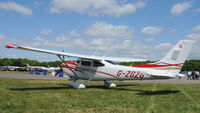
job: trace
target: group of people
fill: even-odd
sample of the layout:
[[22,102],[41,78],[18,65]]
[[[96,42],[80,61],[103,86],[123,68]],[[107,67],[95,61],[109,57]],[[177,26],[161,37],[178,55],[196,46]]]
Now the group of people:
[[192,72],[187,72],[187,73],[188,78],[186,79],[191,80],[199,80],[200,74],[199,72],[191,71]]

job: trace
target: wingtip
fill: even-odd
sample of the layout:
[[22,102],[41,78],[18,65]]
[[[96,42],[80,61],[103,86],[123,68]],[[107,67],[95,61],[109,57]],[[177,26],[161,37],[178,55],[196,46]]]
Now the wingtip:
[[14,44],[9,44],[11,45],[5,45],[5,48],[17,48],[18,46]]

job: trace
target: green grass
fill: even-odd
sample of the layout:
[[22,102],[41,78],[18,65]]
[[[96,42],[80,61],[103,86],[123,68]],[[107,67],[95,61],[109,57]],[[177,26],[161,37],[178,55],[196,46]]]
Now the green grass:
[[113,112],[126,113],[190,113],[198,113],[200,110],[200,84],[171,84],[145,83],[115,82],[119,87],[109,89],[103,88],[103,82],[90,82],[85,85],[89,86],[85,89],[74,89],[69,86],[69,81],[59,80],[37,80],[15,79],[0,79],[0,113],[59,113],[66,112],[73,113],[71,112],[79,113],[86,112],[84,113],[92,112],[115,113]]

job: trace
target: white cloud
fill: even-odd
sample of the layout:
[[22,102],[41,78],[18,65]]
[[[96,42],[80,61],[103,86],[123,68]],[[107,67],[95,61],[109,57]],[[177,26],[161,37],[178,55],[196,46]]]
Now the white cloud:
[[198,25],[192,28],[192,32],[200,32],[200,25]]
[[190,60],[191,58],[194,59],[199,59],[200,57],[200,50],[199,52],[200,48],[200,42],[199,44],[200,40],[200,25],[197,25],[193,27],[191,31],[191,33],[187,34],[186,37],[188,39],[196,41],[195,45],[193,47],[190,55],[189,56]]
[[0,43],[1,41],[0,45],[5,45],[6,41],[5,43],[6,39],[6,36],[2,34],[0,34]]
[[105,37],[109,37],[124,38],[128,38],[133,37],[133,35],[134,29],[129,27],[130,26],[121,25],[117,25],[107,24],[103,22],[97,22],[93,24],[85,31],[86,36],[87,35],[90,36]]
[[200,51],[200,46],[196,44],[195,44],[192,49],[191,53],[190,53],[189,57],[193,59],[199,59],[200,53],[199,49]]
[[177,15],[183,12],[189,8],[192,7],[192,4],[188,2],[184,2],[182,3],[178,3],[172,6],[171,10],[171,14],[176,15]]
[[91,43],[90,47],[94,47],[95,50],[102,51],[108,51],[106,52],[110,51],[112,51],[110,50],[114,47],[112,47],[114,42],[115,42],[115,40],[110,38],[97,38],[99,39],[96,38],[90,41],[90,45]]
[[191,33],[190,32],[187,36],[186,34],[186,38],[188,38],[188,39],[196,41],[196,42],[192,49],[191,54],[189,57],[193,59],[199,59],[200,53],[199,51],[200,47],[200,42],[199,44],[200,40],[200,25],[197,25],[192,28]]
[[6,37],[2,34],[0,34],[0,40],[4,40]]
[[200,42],[200,32],[198,33],[191,33],[186,36],[188,39],[194,40],[198,42]]
[[38,36],[37,35],[34,39],[33,37],[33,41],[44,41],[44,39]]
[[192,32],[190,34],[186,35],[186,38],[197,41],[198,42],[200,42],[200,25],[198,25],[192,28]]
[[176,34],[177,33],[176,29],[171,29],[171,34]]
[[0,9],[2,9],[10,11],[15,11],[22,14],[22,15],[31,16],[32,14],[32,10],[31,9],[24,6],[20,4],[18,4],[14,2],[0,2]]
[[148,35],[159,35],[164,29],[164,27],[148,26],[146,27],[141,30],[142,35],[143,34]]
[[43,3],[42,1],[37,1],[33,2],[35,8],[39,8]]
[[41,34],[45,35],[49,35],[53,33],[53,30],[49,29],[43,29],[41,32]]
[[155,49],[158,50],[168,50],[173,47],[173,45],[169,43],[162,43],[160,44],[155,46]]
[[[75,49],[79,51],[84,51],[86,52],[91,51],[89,52],[97,50],[102,56],[106,53],[109,53],[109,56],[115,56],[134,57],[138,57],[147,58],[152,55],[150,55],[152,50],[149,50],[150,46],[149,46],[142,42],[138,41],[123,39],[119,39],[121,40],[114,38],[91,38],[89,39],[77,37],[78,38],[70,37],[69,38],[69,34],[65,34],[67,35],[61,35],[53,39],[44,39],[40,37],[36,37],[32,40],[26,43],[25,42],[26,46],[31,46],[43,48],[41,46],[45,47],[62,48],[67,48],[67,49],[71,48]],[[76,51],[75,53],[80,53]]]
[[127,1],[125,0],[122,1],[118,0],[53,0],[52,2],[52,6],[50,10],[51,13],[60,13],[64,11],[68,11],[69,12],[71,11],[83,14],[84,13],[85,13],[92,16],[104,15],[105,14],[107,15],[119,17],[126,14],[135,13],[137,9],[145,7],[145,3],[141,1],[139,1],[135,3],[127,3]]
[[56,43],[57,42],[64,42],[68,40],[68,37],[64,35],[62,35],[55,38]]
[[200,12],[200,8],[199,8],[193,11],[197,12]]
[[79,48],[82,47],[82,49],[87,49],[93,47],[89,45],[91,44],[88,44],[89,41],[82,39],[75,39],[73,40],[72,38],[71,42],[68,43],[72,43],[72,47],[77,48],[81,49]]
[[71,31],[71,33],[70,31],[68,35],[71,37],[80,37],[80,34],[76,31]]
[[155,40],[154,38],[148,38],[144,40],[147,42],[151,42]]
[[154,52],[158,54],[156,54],[157,56],[155,57],[160,57],[160,59],[166,55],[172,48],[173,46],[175,46],[170,43],[160,43],[162,44],[155,45],[154,48]]
[[4,45],[2,46],[9,44],[14,44],[27,43],[31,42],[30,39],[25,38],[21,38],[17,37],[19,38],[13,37],[9,37],[3,34],[0,34],[0,43],[1,41],[0,45]]

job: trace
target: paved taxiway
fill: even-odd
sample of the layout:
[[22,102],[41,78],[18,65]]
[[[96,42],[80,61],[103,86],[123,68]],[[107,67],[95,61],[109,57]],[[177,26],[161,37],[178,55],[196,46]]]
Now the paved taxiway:
[[[68,80],[68,78],[62,77],[56,77],[49,75],[45,76],[41,75],[31,75],[27,73],[29,72],[25,73],[20,73],[16,72],[18,73],[10,72],[11,73],[7,72],[0,72],[0,78],[8,78],[23,79],[44,79],[59,80]],[[145,83],[162,83],[177,84],[200,84],[200,80],[187,80],[187,78],[185,77],[180,79],[176,78],[174,79],[170,79],[154,80],[125,80],[125,82],[130,82]]]
[[40,75],[31,75],[27,73],[29,72],[25,73],[21,73],[17,72],[18,73],[10,72],[12,73],[6,72],[0,72],[0,78],[9,78],[24,79],[45,79],[60,80],[68,80],[68,78],[64,77],[60,77],[56,76],[55,78],[55,76],[47,75],[46,76]]

